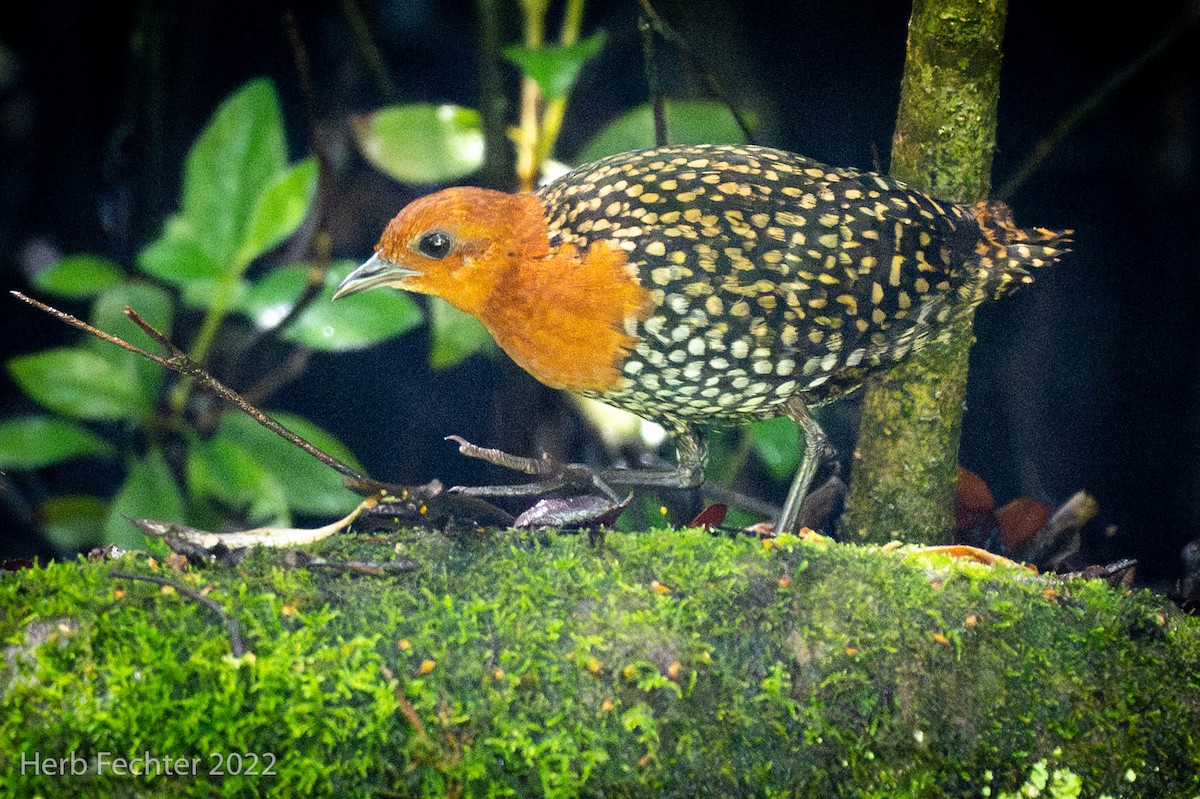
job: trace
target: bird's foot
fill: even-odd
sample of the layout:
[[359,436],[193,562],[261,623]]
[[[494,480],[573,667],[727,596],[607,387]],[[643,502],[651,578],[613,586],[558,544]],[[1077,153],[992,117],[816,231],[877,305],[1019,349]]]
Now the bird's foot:
[[448,491],[461,496],[484,497],[503,497],[544,496],[555,493],[584,493],[599,490],[605,497],[610,508],[624,501],[611,487],[680,490],[704,488],[705,493],[724,503],[760,514],[773,516],[779,511],[770,505],[737,492],[707,483],[704,478],[705,446],[703,436],[695,431],[684,430],[676,433],[677,463],[674,468],[616,468],[596,469],[583,464],[563,463],[545,455],[539,458],[529,458],[475,445],[459,436],[448,436],[447,440],[458,443],[460,454],[539,478],[536,482],[514,485],[490,486],[456,486]]
[[604,478],[601,470],[597,470],[583,464],[562,463],[544,454],[538,459],[515,455],[497,449],[478,446],[459,436],[451,435],[445,438],[458,444],[460,453],[507,469],[542,478],[536,482],[513,485],[485,486],[455,486],[448,490],[454,493],[478,497],[510,497],[541,496],[565,489],[586,490],[597,488],[612,501],[620,501],[619,497]]

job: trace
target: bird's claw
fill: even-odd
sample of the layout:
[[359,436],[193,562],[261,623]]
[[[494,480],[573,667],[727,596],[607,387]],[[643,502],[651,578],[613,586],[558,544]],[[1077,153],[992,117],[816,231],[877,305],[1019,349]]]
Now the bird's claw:
[[454,493],[476,497],[491,496],[543,496],[565,488],[598,489],[607,497],[615,502],[621,500],[597,470],[583,464],[561,463],[544,453],[539,459],[510,454],[497,449],[481,447],[470,442],[459,436],[453,435],[445,438],[457,443],[461,454],[508,469],[545,478],[536,482],[514,485],[486,486],[455,486],[448,490]]

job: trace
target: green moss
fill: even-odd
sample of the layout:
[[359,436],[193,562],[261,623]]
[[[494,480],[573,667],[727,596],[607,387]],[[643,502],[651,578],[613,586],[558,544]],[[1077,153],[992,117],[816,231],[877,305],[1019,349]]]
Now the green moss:
[[[420,562],[418,571],[393,579],[284,569],[280,553],[255,552],[241,566],[175,575],[234,612],[253,654],[232,662],[226,630],[211,612],[157,586],[108,578],[111,568],[148,571],[144,556],[130,555],[115,563],[70,562],[12,574],[0,581],[0,631],[4,644],[0,779],[4,795],[367,795],[724,796],[954,796],[1020,790],[1039,764],[1077,776],[1083,796],[1183,796],[1199,792],[1200,624],[1167,610],[1150,593],[1124,594],[1094,582],[1062,583],[1023,571],[955,562],[939,556],[791,539],[771,543],[717,538],[698,531],[615,534],[593,549],[585,537],[487,532],[456,538],[414,531],[384,538],[341,535],[318,549],[325,558],[384,559],[399,552]],[[275,776],[210,778],[21,775],[21,757],[78,755],[91,760],[100,752],[198,758],[206,770],[210,753],[251,752],[276,756]]]

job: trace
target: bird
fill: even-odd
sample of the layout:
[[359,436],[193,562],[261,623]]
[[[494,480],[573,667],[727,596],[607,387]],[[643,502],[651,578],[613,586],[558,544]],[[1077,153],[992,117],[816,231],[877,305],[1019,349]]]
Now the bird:
[[608,470],[605,476],[622,485],[693,488],[703,484],[707,430],[782,415],[795,419],[804,432],[804,453],[775,528],[789,531],[828,445],[824,433],[808,411],[853,391],[870,375],[885,371],[933,341],[948,338],[951,322],[990,298],[1002,298],[1033,279],[1033,270],[1058,262],[1069,249],[1071,231],[1017,228],[1006,204],[991,199],[968,205],[939,199],[881,174],[829,165],[765,145],[667,145],[615,154],[573,169],[533,192],[516,194],[468,186],[449,187],[413,200],[388,223],[371,258],[343,279],[333,299],[383,286],[436,296],[480,320],[507,356],[542,383],[601,401],[662,424],[675,440],[677,456],[674,470]]

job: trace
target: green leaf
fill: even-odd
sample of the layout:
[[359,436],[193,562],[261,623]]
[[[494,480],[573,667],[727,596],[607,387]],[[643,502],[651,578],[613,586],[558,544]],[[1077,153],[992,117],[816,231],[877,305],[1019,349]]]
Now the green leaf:
[[409,104],[391,106],[352,118],[352,129],[359,151],[368,162],[387,175],[403,183],[416,184],[445,183],[465,176],[477,170],[483,163],[484,143],[479,112],[454,105]]
[[279,172],[264,189],[249,219],[237,261],[248,263],[288,238],[299,226],[307,214],[315,194],[318,181],[317,160],[313,156],[301,161],[289,169]]
[[[334,263],[327,272],[321,293],[280,334],[281,339],[320,351],[344,351],[362,348],[402,334],[419,325],[423,317],[422,311],[412,299],[404,293],[381,291],[358,294],[336,303],[331,302],[333,291],[355,266],[349,260]],[[251,287],[240,306],[259,328],[271,328],[288,314],[306,286],[308,268],[298,264],[275,268]]]
[[27,415],[0,420],[0,468],[15,469],[34,469],[81,457],[110,455],[112,451],[111,446],[86,428],[68,420],[44,415]]
[[[745,137],[733,116],[724,104],[707,100],[668,99],[663,103],[669,142],[676,144],[726,143],[745,143]],[[597,134],[577,156],[576,161],[582,164],[616,153],[655,147],[655,139],[653,105],[644,103],[629,110],[614,120]]]
[[432,343],[429,364],[434,368],[449,368],[477,352],[494,350],[493,339],[481,322],[476,318],[452,306],[439,298],[432,298],[430,304]]
[[33,284],[42,291],[70,299],[86,299],[120,282],[123,278],[123,272],[116,264],[105,258],[90,254],[83,253],[65,256],[51,267],[35,274]]
[[90,349],[66,347],[15,357],[9,361],[8,368],[17,384],[31,397],[46,407],[70,416],[86,419],[137,419],[149,414],[153,408],[150,398],[145,395],[136,381],[130,380],[126,371],[102,355]]
[[244,280],[238,279],[234,284],[223,284],[215,280],[197,280],[183,284],[180,288],[180,300],[187,307],[197,309],[206,309],[213,304],[217,290],[229,292],[229,297],[227,301],[230,307],[238,307],[249,290],[249,284]]
[[142,460],[133,462],[125,482],[119,491],[110,508],[103,528],[103,543],[116,545],[126,549],[144,549],[147,544],[146,536],[125,517],[146,518],[170,522],[182,522],[184,510],[183,499],[174,477],[161,455],[154,453]]
[[504,48],[504,57],[518,67],[527,76],[537,83],[543,96],[548,100],[564,97],[570,93],[585,63],[601,49],[605,41],[605,33],[601,31],[572,45],[546,45],[536,48],[514,45]]
[[276,476],[270,473],[255,455],[240,443],[218,435],[207,441],[196,440],[188,449],[186,465],[187,484],[192,495],[198,497],[213,497],[230,506],[247,509],[247,516],[262,523],[279,524],[289,523],[285,493]]
[[[341,515],[347,513],[359,501],[359,497],[344,487],[341,475],[297,447],[274,434],[243,414],[226,412],[219,423],[215,436],[237,444],[252,454],[262,466],[281,486],[288,505],[294,512],[315,515]],[[270,412],[273,417],[297,434],[347,464],[359,468],[351,453],[330,434],[303,418],[290,413]]]
[[[123,282],[101,293],[93,305],[90,321],[92,325],[129,341],[157,352],[158,348],[141,329],[125,315],[125,308],[130,307],[157,330],[168,336],[172,333],[174,306],[170,295],[160,287],[142,282]],[[129,380],[136,384],[149,406],[153,406],[164,377],[164,368],[139,355],[95,338],[88,338],[84,346],[103,357],[126,374]]]
[[39,506],[38,513],[43,533],[56,547],[66,550],[78,550],[88,548],[99,543],[103,526],[108,512],[107,504],[97,497],[84,495],[67,495],[49,498]]
[[246,239],[245,230],[264,192],[286,166],[287,155],[282,114],[273,84],[268,79],[260,78],[247,83],[220,106],[190,151],[185,167],[180,212],[192,225],[197,239],[216,264],[227,274],[245,267],[234,260]]
[[795,422],[785,416],[759,421],[750,427],[750,433],[755,450],[763,461],[770,473],[778,480],[788,480],[794,475],[799,463],[800,448],[799,429]]
[[200,232],[192,221],[181,215],[174,215],[168,219],[160,236],[138,254],[137,265],[140,270],[169,284],[177,286],[200,280],[214,281],[223,274],[223,265],[217,261],[202,242]]

